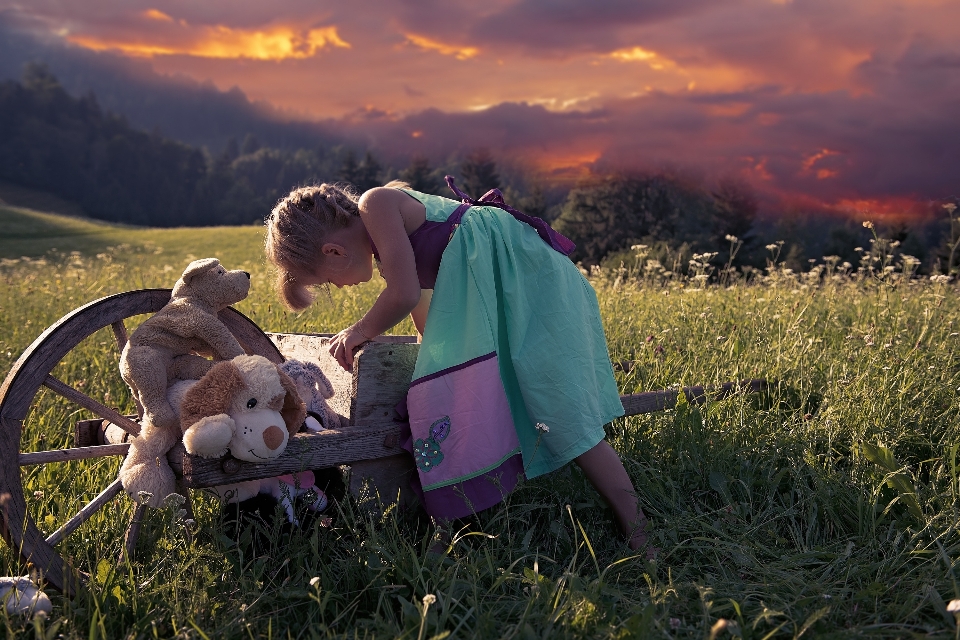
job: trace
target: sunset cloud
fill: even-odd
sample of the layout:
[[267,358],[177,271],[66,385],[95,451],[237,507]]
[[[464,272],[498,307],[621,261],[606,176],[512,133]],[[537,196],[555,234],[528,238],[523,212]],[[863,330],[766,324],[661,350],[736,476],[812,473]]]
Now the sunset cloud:
[[202,26],[192,25],[183,20],[177,21],[167,14],[156,9],[150,9],[141,14],[149,20],[173,24],[170,30],[129,39],[72,33],[66,34],[66,40],[73,44],[96,51],[113,50],[127,55],[148,57],[181,55],[205,58],[266,60],[275,61],[310,58],[328,47],[350,48],[350,44],[341,38],[335,26],[325,26],[302,30],[287,26],[270,26],[258,29],[237,29],[222,25]]
[[515,162],[526,162],[550,175],[575,175],[584,168],[680,167],[702,176],[736,175],[773,194],[806,194],[823,202],[867,202],[941,196],[959,191],[957,154],[960,144],[960,44],[955,33],[960,14],[957,0],[590,0],[419,0],[415,2],[294,0],[280,5],[240,0],[202,2],[91,0],[76,4],[52,0],[0,0],[0,16],[47,38],[141,59],[159,74],[210,82],[223,91],[236,87],[250,98],[323,125],[397,162],[417,153],[439,160],[481,145]]
[[475,57],[479,54],[480,50],[475,47],[463,47],[447,44],[414,34],[404,34],[407,42],[418,48],[427,51],[434,51],[446,56],[452,56],[459,60],[464,60]]

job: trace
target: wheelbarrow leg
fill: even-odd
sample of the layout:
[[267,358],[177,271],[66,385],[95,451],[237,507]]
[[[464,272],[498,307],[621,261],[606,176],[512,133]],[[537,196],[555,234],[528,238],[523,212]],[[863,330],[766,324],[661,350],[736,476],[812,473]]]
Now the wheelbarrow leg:
[[143,519],[147,506],[143,504],[138,503],[135,508],[129,525],[126,531],[124,541],[124,546],[119,559],[119,564],[124,564],[128,559],[131,563],[135,557],[135,549],[139,537]]

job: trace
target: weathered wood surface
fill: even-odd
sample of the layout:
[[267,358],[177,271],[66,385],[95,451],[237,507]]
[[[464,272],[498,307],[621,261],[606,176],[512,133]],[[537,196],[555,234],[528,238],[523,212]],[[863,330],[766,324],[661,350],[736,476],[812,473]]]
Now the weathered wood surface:
[[[675,408],[679,397],[680,390],[664,390],[625,395],[621,396],[621,401],[627,416],[644,414]],[[758,392],[767,386],[765,380],[755,379],[738,382],[728,382],[714,388],[700,386],[686,387],[682,389],[687,401],[691,404],[702,404],[709,400],[715,401],[725,398],[738,391],[749,393]]]
[[124,416],[117,411],[104,405],[64,383],[51,375],[47,375],[43,383],[48,388],[74,403],[113,423],[131,435],[136,436],[140,431],[140,425]]
[[411,381],[420,345],[415,343],[379,343],[373,342],[366,345],[356,354],[351,392],[351,424],[374,425],[394,423],[396,417],[395,406],[405,398]]
[[357,353],[353,370],[349,372],[342,369],[328,351],[331,334],[268,334],[277,344],[281,352],[287,357],[317,363],[335,388],[335,396],[328,402],[336,411],[347,418],[352,429],[365,429],[382,425],[396,431],[393,440],[384,444],[394,455],[346,459],[338,463],[350,465],[349,488],[353,496],[364,502],[378,494],[382,505],[393,504],[399,495],[401,504],[408,504],[411,494],[408,482],[415,470],[412,457],[398,448],[399,432],[394,416],[394,406],[405,397],[412,375],[419,347],[414,336],[382,336],[362,346]]
[[[281,353],[287,358],[310,362],[318,365],[335,389],[335,396],[327,401],[335,411],[349,420],[349,424],[371,425],[392,422],[392,413],[391,420],[372,419],[387,400],[378,399],[378,395],[385,392],[390,398],[396,397],[391,407],[402,398],[409,383],[416,357],[416,338],[412,336],[379,336],[373,341],[364,345],[357,353],[357,361],[366,360],[363,365],[356,364],[353,371],[345,371],[329,353],[329,344],[333,334],[295,334],[267,333]],[[369,394],[367,380],[371,378],[370,371],[381,367],[391,371],[401,370],[399,375],[391,376],[397,384],[379,388],[374,380]],[[358,393],[358,384],[364,389]],[[400,345],[396,350],[392,345]],[[410,361],[411,346],[413,355]],[[358,396],[361,404],[357,406]],[[363,374],[361,379],[357,373]]]
[[350,418],[350,391],[352,383],[352,373],[342,369],[328,351],[330,335],[290,334],[268,334],[277,346],[280,352],[287,358],[317,364],[323,372],[335,390],[335,396],[328,400],[328,404],[339,414],[345,417]]
[[[224,458],[203,458],[199,456],[183,455],[179,464],[186,487],[201,488],[275,476],[305,470],[343,465],[359,461],[396,455],[402,451],[397,444],[400,424],[367,427],[358,426],[335,430],[327,430],[312,434],[298,433],[290,439],[284,452],[280,457],[260,463],[240,461],[228,456]],[[172,456],[168,456],[172,465],[176,464]]]
[[406,507],[414,502],[409,483],[416,473],[416,468],[411,455],[406,450],[399,454],[375,460],[359,461],[350,465],[349,490],[357,499],[361,506],[384,507],[395,504]]
[[92,446],[24,453],[19,454],[19,466],[25,466],[58,462],[63,462],[111,456],[125,456],[129,448],[129,443]]

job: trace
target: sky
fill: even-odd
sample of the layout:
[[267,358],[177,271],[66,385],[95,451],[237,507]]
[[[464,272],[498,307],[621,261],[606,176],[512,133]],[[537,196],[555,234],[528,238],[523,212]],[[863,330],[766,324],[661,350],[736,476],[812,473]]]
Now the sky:
[[675,168],[711,179],[730,177],[746,181],[765,194],[837,208],[892,211],[960,192],[960,0],[363,0],[339,1],[164,0],[0,1],[2,16],[41,36],[76,47],[147,61],[156,72],[210,82],[222,90],[238,87],[250,100],[267,102],[289,118],[321,121],[361,137],[374,149],[438,157],[457,149],[484,147],[550,175],[574,175],[588,168]]

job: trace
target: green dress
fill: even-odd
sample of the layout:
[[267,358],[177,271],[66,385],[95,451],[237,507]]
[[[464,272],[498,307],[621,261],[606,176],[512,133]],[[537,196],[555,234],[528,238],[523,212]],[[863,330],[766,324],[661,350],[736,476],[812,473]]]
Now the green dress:
[[[522,476],[533,478],[557,469],[596,445],[604,438],[604,425],[624,413],[613,374],[594,290],[575,264],[545,241],[543,234],[504,208],[479,204],[470,207],[446,198],[405,190],[426,207],[427,223],[410,235],[423,285],[420,262],[424,253],[442,251],[421,345],[407,401],[415,457],[428,511],[438,517],[459,517],[491,506],[503,498]],[[421,229],[443,234],[447,244],[416,241]]]

